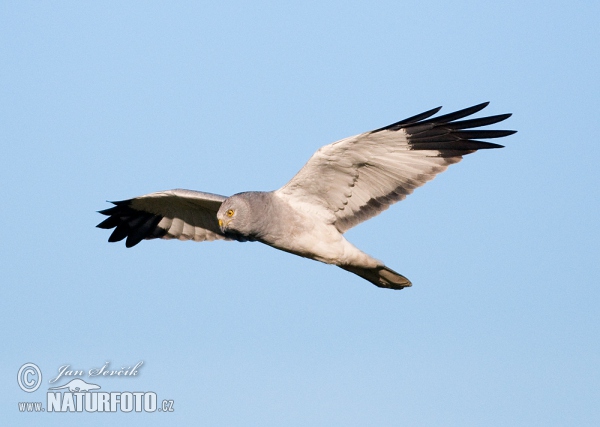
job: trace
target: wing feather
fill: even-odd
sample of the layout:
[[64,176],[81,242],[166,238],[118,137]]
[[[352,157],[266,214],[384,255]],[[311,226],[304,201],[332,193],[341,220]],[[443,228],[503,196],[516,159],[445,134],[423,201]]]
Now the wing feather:
[[216,216],[221,203],[225,200],[225,196],[188,190],[177,189],[152,193],[125,201],[112,202],[115,206],[99,212],[109,217],[96,226],[105,229],[115,229],[109,238],[109,242],[115,242],[126,239],[126,246],[131,247],[137,245],[141,240],[157,238],[202,241],[211,241],[217,239],[230,240],[221,233]]
[[484,103],[441,116],[433,117],[441,108],[436,108],[370,132],[343,139],[320,148],[307,163],[287,184],[277,191],[278,195],[299,207],[308,205],[312,209],[320,209],[323,216],[333,223],[341,233],[356,225],[380,213],[394,203],[403,199],[415,189],[429,181],[452,164],[459,162],[463,156],[480,149],[501,148],[501,145],[477,140],[504,137],[516,132],[508,130],[465,130],[497,123],[509,118],[511,114],[505,114],[458,121],[485,108],[489,103]]

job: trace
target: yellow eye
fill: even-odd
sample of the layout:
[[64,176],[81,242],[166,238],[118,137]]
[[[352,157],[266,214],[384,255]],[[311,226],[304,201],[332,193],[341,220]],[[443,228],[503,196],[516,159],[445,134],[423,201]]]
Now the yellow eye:
[[234,211],[231,209],[230,209],[226,211],[226,215],[229,217],[232,217],[234,215]]

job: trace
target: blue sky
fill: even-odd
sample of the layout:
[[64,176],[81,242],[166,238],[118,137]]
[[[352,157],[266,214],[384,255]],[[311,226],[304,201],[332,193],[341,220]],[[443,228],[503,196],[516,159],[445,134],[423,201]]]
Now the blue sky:
[[[468,425],[597,425],[600,421],[599,216],[599,141],[600,6],[593,2],[266,2],[72,2],[8,1],[0,3],[0,119],[3,243],[0,312],[2,342],[0,408],[9,425],[162,425],[259,426]],[[273,190],[286,183],[320,146],[443,105],[446,112],[490,100],[486,114],[514,113],[503,127],[520,131],[503,141],[507,148],[473,154],[397,205],[346,233],[351,242],[411,279],[415,286],[400,292],[382,290],[343,270],[290,255],[256,243],[146,241],[132,249],[107,243],[108,233],[95,227],[107,202],[172,188],[187,188],[227,195],[246,190]],[[18,412],[18,401],[44,401],[49,382],[63,364],[86,370],[108,363],[115,369],[145,361],[138,377],[98,379],[104,391],[150,390],[174,402],[175,412],[144,414],[30,414]],[[42,387],[34,393],[24,393],[15,381],[19,368],[28,361],[37,364],[43,373]]]

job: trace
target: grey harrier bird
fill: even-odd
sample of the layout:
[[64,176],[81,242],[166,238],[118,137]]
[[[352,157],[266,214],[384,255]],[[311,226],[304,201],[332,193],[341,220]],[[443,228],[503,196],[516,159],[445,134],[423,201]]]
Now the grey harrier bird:
[[296,255],[338,266],[361,277],[381,288],[401,289],[412,285],[409,280],[349,243],[342,234],[350,228],[378,214],[442,172],[451,164],[459,162],[463,156],[481,149],[501,148],[501,145],[478,140],[509,136],[517,131],[472,129],[497,123],[507,119],[511,113],[459,121],[487,107],[487,102],[455,112],[431,118],[442,108],[436,108],[381,128],[344,139],[320,148],[288,183],[278,190],[267,192],[243,192],[229,197],[208,193],[179,189],[156,192],[127,200],[112,202],[115,206],[98,212],[109,217],[96,226],[105,229],[115,228],[108,240],[113,243],[126,238],[126,247],[133,247],[142,240],[157,238],[202,241],[222,240],[257,241]]

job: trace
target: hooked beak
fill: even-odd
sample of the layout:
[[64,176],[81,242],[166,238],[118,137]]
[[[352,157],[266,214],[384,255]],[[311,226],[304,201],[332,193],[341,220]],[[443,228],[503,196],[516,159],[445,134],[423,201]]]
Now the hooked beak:
[[221,230],[221,232],[225,233],[227,228],[227,227],[231,221],[232,220],[226,221],[221,220],[223,219],[218,219],[218,223]]

